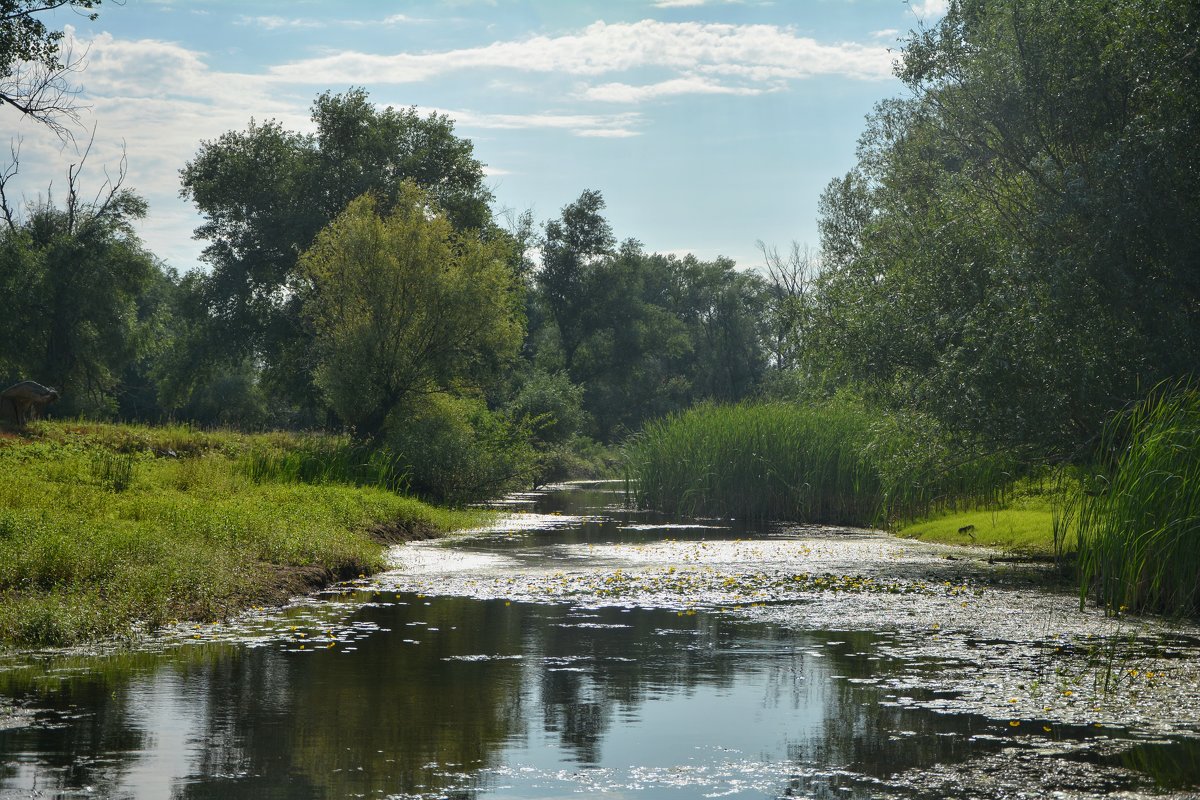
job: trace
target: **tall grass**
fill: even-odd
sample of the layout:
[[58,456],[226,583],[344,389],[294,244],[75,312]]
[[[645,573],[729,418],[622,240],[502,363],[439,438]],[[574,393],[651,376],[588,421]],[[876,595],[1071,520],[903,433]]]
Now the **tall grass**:
[[1192,615],[1200,613],[1200,390],[1194,385],[1161,386],[1144,401],[1106,425],[1101,449],[1106,455],[1099,472],[1081,486],[1075,510],[1079,536],[1081,593],[1092,592],[1107,609],[1153,610]]
[[1002,456],[973,454],[951,445],[926,418],[885,415],[854,399],[842,398],[820,404],[761,403],[728,406],[704,405],[650,424],[626,449],[626,466],[634,499],[639,505],[691,516],[792,520],[864,525],[911,518],[943,508],[997,501],[1015,478],[1014,464]]
[[347,437],[310,436],[298,437],[298,442],[286,447],[275,444],[259,444],[253,447],[240,458],[239,466],[250,479],[258,483],[269,482],[296,482],[312,484],[339,483],[397,491],[406,487],[406,475],[398,468],[396,458],[385,449],[354,442]]

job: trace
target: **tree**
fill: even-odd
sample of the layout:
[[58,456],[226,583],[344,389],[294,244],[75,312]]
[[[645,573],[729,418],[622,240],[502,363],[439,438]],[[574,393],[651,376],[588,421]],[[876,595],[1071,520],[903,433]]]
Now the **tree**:
[[11,378],[30,377],[62,389],[64,398],[59,410],[112,412],[116,407],[114,394],[123,373],[147,347],[147,320],[139,316],[139,299],[162,273],[133,230],[133,221],[145,216],[146,201],[122,186],[120,178],[105,187],[92,203],[80,199],[77,169],[69,172],[67,198],[62,208],[47,201],[32,207],[23,219],[5,202],[4,223],[0,228],[0,296],[7,298],[5,313],[0,319],[0,372]]
[[601,214],[605,204],[600,192],[586,189],[576,201],[563,208],[559,219],[546,222],[542,245],[542,266],[536,277],[536,283],[559,331],[566,367],[570,368],[583,336],[579,321],[583,310],[583,287],[595,265],[615,253],[616,240],[611,227]]
[[544,314],[531,314],[531,340],[538,346],[532,361],[544,372],[564,371],[571,384],[583,388],[584,409],[592,423],[592,433],[603,440],[613,440],[640,428],[646,420],[676,411],[702,399],[737,400],[755,391],[764,376],[765,360],[761,342],[765,284],[755,275],[737,270],[731,260],[719,258],[711,262],[645,253],[639,241],[630,238],[618,245],[611,227],[601,213],[605,202],[598,191],[586,191],[557,218],[546,223],[541,268],[535,275],[535,310],[546,309]]
[[264,366],[263,380],[274,394],[314,413],[321,401],[313,380],[310,345],[315,332],[308,326],[295,290],[298,254],[309,248],[317,234],[355,198],[369,191],[383,215],[404,195],[403,184],[409,180],[426,189],[447,220],[458,230],[483,229],[491,238],[506,238],[491,220],[482,166],[474,157],[471,142],[454,136],[452,120],[439,114],[420,116],[415,109],[377,109],[361,88],[340,95],[322,94],[313,104],[314,135],[286,131],[278,122],[251,123],[244,132],[230,132],[204,144],[182,171],[182,195],[193,200],[206,220],[195,234],[208,242],[203,256],[212,269],[198,284],[209,323],[196,328],[190,342],[192,372],[200,379],[203,365],[240,364],[249,359]]
[[912,34],[897,72],[913,91],[910,99],[884,102],[876,109],[860,142],[858,167],[831,185],[822,198],[822,246],[826,270],[815,306],[813,368],[868,387],[884,399],[929,410],[956,430],[978,433],[995,444],[1036,447],[1066,456],[1094,439],[1106,414],[1164,378],[1193,373],[1200,355],[1200,154],[1193,144],[1200,115],[1200,9],[1193,2],[1148,0],[956,0],[938,26]]
[[[69,136],[67,124],[77,119],[72,102],[76,91],[68,77],[81,68],[81,59],[62,49],[63,31],[50,31],[43,21],[35,15],[66,7],[90,11],[100,5],[101,0],[0,0],[0,107],[8,106],[20,113],[45,125],[62,137]],[[97,13],[87,13],[87,19],[95,20]]]
[[306,312],[317,333],[315,382],[340,418],[368,437],[383,434],[393,416],[412,410],[421,396],[483,384],[517,353],[523,335],[522,300],[505,241],[484,239],[478,232],[458,232],[428,194],[409,181],[402,185],[386,214],[373,195],[356,198],[319,236],[300,261]]

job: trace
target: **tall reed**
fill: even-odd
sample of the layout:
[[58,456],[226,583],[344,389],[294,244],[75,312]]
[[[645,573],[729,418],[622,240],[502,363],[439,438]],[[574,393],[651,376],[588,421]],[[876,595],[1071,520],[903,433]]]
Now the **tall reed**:
[[324,436],[313,436],[305,439],[297,445],[279,446],[259,444],[253,447],[240,458],[240,468],[244,474],[256,483],[272,482],[322,484],[336,483],[377,488],[396,491],[404,488],[406,475],[398,468],[396,460],[387,450],[353,442],[347,438]]
[[626,449],[626,469],[636,504],[685,515],[809,521],[863,525],[882,524],[890,519],[909,518],[963,502],[981,504],[996,500],[1014,480],[1014,466],[1001,456],[972,454],[951,446],[928,420],[883,414],[854,399],[841,398],[821,404],[760,403],[729,406],[703,405],[648,425]]
[[1183,614],[1200,614],[1200,391],[1195,384],[1161,386],[1129,412],[1113,419],[1105,428],[1101,447],[1105,456],[1100,469],[1078,493],[1076,511],[1082,596],[1091,591],[1106,609],[1154,610]]

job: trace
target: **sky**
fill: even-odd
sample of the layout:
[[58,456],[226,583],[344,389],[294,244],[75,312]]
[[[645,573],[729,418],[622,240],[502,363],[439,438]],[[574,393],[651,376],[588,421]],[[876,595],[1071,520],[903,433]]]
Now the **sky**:
[[43,16],[48,25],[67,30],[66,43],[87,60],[78,77],[81,128],[66,146],[49,131],[0,108],[0,131],[20,140],[20,173],[8,190],[31,200],[62,195],[67,170],[96,131],[80,182],[84,194],[95,193],[127,156],[127,185],[149,200],[149,216],[138,229],[147,247],[177,271],[204,267],[193,231],[201,221],[193,206],[179,195],[179,172],[205,140],[272,118],[294,131],[311,131],[310,108],[317,94],[362,86],[376,104],[450,115],[457,134],[472,141],[500,213],[531,211],[538,222],[553,218],[585,190],[600,190],[616,236],[641,240],[647,251],[734,259],[743,268],[762,264],[758,241],[785,250],[793,242],[817,246],[817,203],[824,186],[853,167],[856,141],[874,104],[906,92],[891,70],[904,34],[921,24],[932,25],[945,10],[945,0],[443,0],[329,2],[324,0],[103,0],[96,22],[69,10]]

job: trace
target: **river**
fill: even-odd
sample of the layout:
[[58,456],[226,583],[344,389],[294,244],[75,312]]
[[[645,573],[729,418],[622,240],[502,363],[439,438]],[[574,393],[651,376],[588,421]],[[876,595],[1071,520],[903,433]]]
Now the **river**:
[[1082,610],[1070,589],[1047,589],[1046,567],[989,562],[986,552],[909,543],[875,532],[808,526],[747,526],[720,520],[672,520],[624,508],[619,483],[564,486],[512,499],[512,515],[492,529],[394,548],[394,570],[217,625],[180,625],[138,641],[82,652],[19,653],[0,658],[0,798],[51,797],[174,798],[551,798],[601,795],[612,798],[1143,797],[1195,797],[1200,789],[1200,631],[1193,625]]

